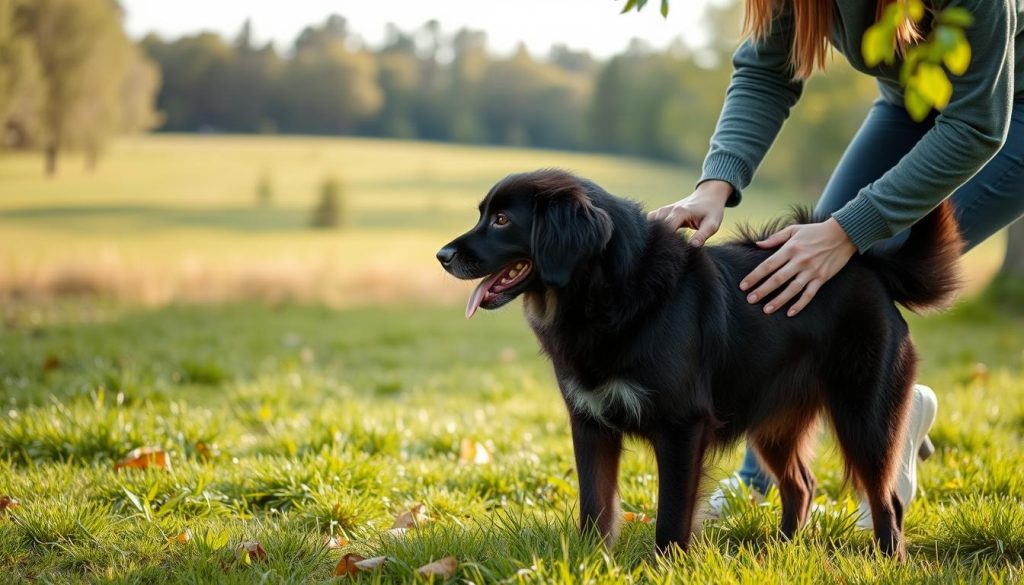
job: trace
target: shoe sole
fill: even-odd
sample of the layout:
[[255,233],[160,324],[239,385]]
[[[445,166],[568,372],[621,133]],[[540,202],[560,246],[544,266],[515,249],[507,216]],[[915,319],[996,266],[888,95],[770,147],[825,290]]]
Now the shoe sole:
[[935,450],[934,444],[928,435],[926,433],[918,449],[918,457],[920,461],[925,461],[931,457]]

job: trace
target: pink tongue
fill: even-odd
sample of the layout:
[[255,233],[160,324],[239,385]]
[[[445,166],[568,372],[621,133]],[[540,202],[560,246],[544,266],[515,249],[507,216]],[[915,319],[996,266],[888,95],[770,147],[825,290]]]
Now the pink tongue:
[[501,270],[493,275],[482,280],[476,287],[471,294],[468,301],[465,314],[467,319],[470,319],[476,312],[484,298],[488,289],[504,274],[505,270]]

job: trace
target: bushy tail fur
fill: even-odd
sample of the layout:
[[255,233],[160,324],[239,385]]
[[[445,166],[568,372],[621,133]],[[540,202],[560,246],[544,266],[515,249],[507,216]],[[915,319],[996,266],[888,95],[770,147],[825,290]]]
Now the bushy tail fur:
[[945,309],[950,305],[961,284],[959,261],[963,249],[963,245],[950,202],[945,201],[912,227],[908,238],[902,246],[897,249],[866,253],[864,259],[880,277],[892,296],[894,301],[916,312]]

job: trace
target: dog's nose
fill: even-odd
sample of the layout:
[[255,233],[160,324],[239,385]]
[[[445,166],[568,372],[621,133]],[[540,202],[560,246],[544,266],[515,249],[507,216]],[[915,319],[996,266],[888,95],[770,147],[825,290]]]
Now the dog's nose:
[[456,249],[452,246],[446,246],[441,249],[437,252],[436,256],[439,261],[443,266],[447,266],[451,263],[454,258],[456,254]]

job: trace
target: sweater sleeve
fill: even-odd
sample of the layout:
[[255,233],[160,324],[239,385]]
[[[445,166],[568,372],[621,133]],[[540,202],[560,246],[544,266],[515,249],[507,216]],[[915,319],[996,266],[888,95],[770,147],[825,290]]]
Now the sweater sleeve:
[[698,183],[714,179],[728,182],[734,189],[726,205],[735,206],[741,201],[741,191],[748,186],[755,171],[772,145],[791,109],[802,93],[803,83],[794,79],[789,59],[794,30],[794,22],[790,9],[783,9],[771,22],[769,35],[759,41],[748,38],[739,46],[732,59],[734,70],[726,94],[723,106]]
[[1016,13],[1006,0],[962,0],[957,3],[974,13],[975,22],[966,32],[972,51],[972,62],[963,76],[951,76],[954,90],[949,104],[937,117],[934,125],[896,165],[876,181],[864,187],[857,196],[832,215],[861,252],[907,228],[923,217],[981,169],[998,151],[1006,140],[1012,109],[1014,81],[1014,33],[1016,26]]

